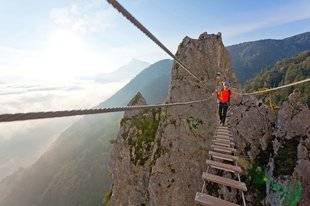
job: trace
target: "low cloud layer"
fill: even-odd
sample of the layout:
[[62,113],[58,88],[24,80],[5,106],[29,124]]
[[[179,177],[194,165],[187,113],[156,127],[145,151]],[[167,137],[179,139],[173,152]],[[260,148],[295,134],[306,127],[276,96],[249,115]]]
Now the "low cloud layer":
[[[36,111],[59,110],[90,108],[100,103],[112,95],[128,81],[106,84],[102,84],[91,81],[75,81],[74,84],[42,85],[16,85],[0,84],[0,102],[1,106],[0,113],[12,113]],[[26,167],[34,162],[64,130],[81,117],[69,117],[67,118],[61,118],[42,120],[35,120],[22,122],[0,123],[0,180],[10,174],[22,167]]]

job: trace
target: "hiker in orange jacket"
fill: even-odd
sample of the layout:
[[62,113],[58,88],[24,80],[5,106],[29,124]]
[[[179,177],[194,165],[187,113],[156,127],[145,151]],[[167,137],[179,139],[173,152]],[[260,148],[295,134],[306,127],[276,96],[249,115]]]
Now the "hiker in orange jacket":
[[230,84],[229,85],[229,80],[228,82],[227,80],[223,82],[223,86],[220,91],[218,91],[216,92],[218,101],[219,101],[219,112],[220,122],[224,127],[227,111],[230,103],[231,91],[229,88]]

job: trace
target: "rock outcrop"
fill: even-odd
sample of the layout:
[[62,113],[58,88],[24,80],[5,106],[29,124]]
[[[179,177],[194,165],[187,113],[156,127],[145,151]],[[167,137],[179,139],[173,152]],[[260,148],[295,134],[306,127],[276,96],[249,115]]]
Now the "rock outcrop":
[[[236,142],[236,146],[239,158],[239,164],[245,172],[242,174],[241,179],[246,183],[248,190],[245,194],[247,205],[263,205],[263,201],[266,195],[265,189],[266,185],[264,180],[265,174],[263,169],[268,162],[269,157],[267,153],[272,141],[272,131],[274,126],[275,114],[265,105],[254,97],[250,96],[241,96],[237,99],[236,104],[232,105],[228,113],[228,123],[233,133]],[[233,199],[236,201],[239,196],[237,194]],[[225,194],[222,195],[226,198]]]
[[[111,205],[146,205],[149,199],[148,188],[148,184],[150,176],[150,170],[153,163],[152,157],[152,153],[155,143],[155,137],[160,117],[160,109],[152,109],[144,111],[137,110],[125,112],[121,124],[120,130],[112,151],[110,166],[113,177],[113,187],[111,199]],[[146,102],[141,93],[137,93],[137,95],[130,101],[129,106],[138,105],[145,105]]]
[[[162,154],[157,158],[153,167],[149,185],[150,201],[150,205],[194,205],[193,198],[196,192],[200,190],[202,186],[201,175],[206,168],[205,161],[214,129],[217,121],[215,97],[210,100],[199,104],[176,107],[171,107],[166,110],[166,119],[160,122],[159,131],[156,137],[160,143],[159,148]],[[222,78],[234,79],[230,65],[229,56],[221,40],[221,36],[205,33],[200,35],[198,40],[187,37],[183,40],[179,47],[176,55],[184,64],[188,66],[195,75],[200,77],[202,82],[198,83],[187,73],[176,64],[172,67],[172,79],[168,99],[169,102],[177,102],[194,100],[208,98],[215,89],[218,82],[217,76],[218,72]]]
[[[229,56],[222,42],[221,34],[216,35],[204,33],[200,35],[199,39],[184,38],[178,49],[176,55],[201,81],[199,82],[175,63],[172,69],[172,77],[167,102],[181,102],[209,98],[209,100],[196,104],[164,108],[159,111],[146,111],[141,114],[126,112],[113,151],[111,169],[114,183],[111,201],[112,205],[194,205],[194,194],[202,188],[201,174],[206,168],[205,162],[217,120],[216,101],[211,95],[215,89],[220,79],[229,79],[236,83],[230,64]],[[142,149],[138,143],[140,134],[146,132],[147,128],[138,128],[134,121],[146,116],[155,117],[149,123],[157,128],[155,138],[148,136],[151,134],[146,134],[145,138],[150,140],[149,144],[142,144]],[[140,157],[135,156],[138,151]]]
[[[273,147],[273,153],[269,161],[268,175],[272,174],[271,180],[267,182],[269,189],[267,192],[267,197],[266,202],[275,205],[294,205],[300,200],[298,205],[305,206],[310,204],[310,158],[309,154],[310,148],[310,111],[306,104],[301,102],[300,93],[296,90],[289,96],[288,101],[284,102],[278,113],[278,116],[274,132]],[[274,186],[280,186],[281,190]]]
[[[204,33],[197,39],[185,38],[179,46],[176,56],[185,65],[189,67],[191,72],[200,78],[199,82],[176,64],[173,65],[171,83],[166,102],[178,102],[195,100],[207,98],[208,100],[190,105],[170,107],[152,110],[125,112],[112,154],[110,167],[114,184],[112,190],[111,205],[195,205],[194,200],[195,193],[201,190],[202,184],[201,175],[206,169],[205,161],[208,157],[211,141],[218,121],[216,100],[211,95],[218,85],[220,80],[227,79],[231,80],[234,88],[238,86],[231,68],[228,54],[221,40],[221,34],[216,35]],[[240,179],[247,184],[248,190],[245,194],[247,205],[296,205],[299,200],[299,205],[309,205],[310,165],[309,159],[310,141],[310,120],[309,108],[299,100],[299,95],[295,91],[276,113],[256,97],[235,95],[228,113],[228,123],[233,132],[239,157],[239,164],[245,170]],[[233,202],[242,203],[241,196],[237,190],[208,183],[206,188],[209,194],[220,197]],[[137,94],[129,105],[147,104],[141,94]],[[223,172],[222,176],[233,178],[229,172]],[[216,170],[211,173],[220,173]]]
[[232,106],[229,115],[229,123],[234,132],[240,157],[239,164],[244,167],[245,173],[242,177],[247,184],[249,191],[245,193],[248,205],[270,205],[274,206],[289,205],[305,205],[309,205],[309,201],[310,191],[309,187],[310,171],[309,157],[310,127],[310,111],[306,104],[300,101],[299,92],[295,91],[289,97],[288,101],[284,102],[278,112],[274,112],[255,98],[246,96],[241,98],[239,103]]

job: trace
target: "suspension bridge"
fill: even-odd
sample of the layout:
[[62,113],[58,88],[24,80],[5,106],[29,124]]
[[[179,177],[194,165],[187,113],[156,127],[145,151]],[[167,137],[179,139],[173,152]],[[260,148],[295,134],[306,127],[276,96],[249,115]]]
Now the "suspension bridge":
[[[243,205],[246,205],[244,194],[247,190],[245,183],[241,182],[240,175],[242,169],[237,164],[238,157],[236,156],[237,152],[232,134],[228,127],[219,126],[216,131],[215,138],[212,142],[211,149],[209,152],[209,158],[206,162],[207,166],[207,171],[202,174],[203,186],[201,191],[196,193],[196,197],[193,197],[197,203],[210,206],[236,206],[237,204],[206,194],[206,184],[210,182],[238,189],[241,193]],[[153,105],[131,106],[104,108],[98,108],[75,110],[45,111],[39,112],[18,113],[8,114],[0,114],[0,122],[10,122],[31,120],[40,119],[86,115],[105,113],[129,111],[134,110],[139,110],[164,107],[171,107],[194,104],[204,102],[210,100],[213,96],[208,97],[208,98],[191,101],[169,103]],[[165,52],[185,71],[196,81],[202,84],[205,84],[179,59],[157,38],[153,34],[116,0],[107,0],[112,6],[134,25],[157,45]],[[262,95],[266,93],[297,85],[306,83],[310,81],[310,77],[303,80],[273,88],[260,91],[248,92],[249,93],[235,92],[235,93],[242,96],[251,95]],[[216,175],[211,173],[212,169],[229,172],[233,173],[237,178],[237,180],[232,179]]]

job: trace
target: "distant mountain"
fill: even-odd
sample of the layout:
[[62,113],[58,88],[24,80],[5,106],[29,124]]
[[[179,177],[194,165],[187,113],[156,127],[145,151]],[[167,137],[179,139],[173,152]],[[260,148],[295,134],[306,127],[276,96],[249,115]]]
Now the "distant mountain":
[[146,62],[135,59],[134,59],[129,62],[129,63],[110,73],[98,74],[96,76],[92,76],[84,77],[84,79],[89,79],[94,80],[101,83],[108,83],[126,80],[132,79],[133,78],[144,69],[151,65],[150,64]]
[[[1,181],[0,186],[0,205],[21,206],[45,206],[89,205],[100,205],[103,197],[103,193],[110,190],[111,184],[110,176],[107,170],[107,162],[109,155],[111,145],[109,141],[117,134],[122,113],[115,113],[111,114],[107,114],[86,116],[70,127],[64,132],[44,155],[34,164],[28,168],[17,172]],[[154,104],[164,101],[167,94],[170,78],[172,60],[162,60],[152,65],[140,73],[124,87],[109,99],[99,105],[102,106],[121,106],[126,105],[133,96],[139,91],[146,97],[148,103]]]
[[269,39],[243,43],[226,47],[230,53],[233,67],[239,82],[243,84],[247,80],[253,77],[265,67],[273,64],[277,61],[283,58],[290,57],[299,53],[306,50],[310,50],[310,32],[308,32],[280,40]]
[[166,95],[168,91],[168,86],[170,82],[171,75],[170,72],[172,65],[172,61],[167,59],[166,60],[162,60],[150,66],[144,70],[131,81],[123,88],[111,97],[98,106],[104,107],[105,106],[115,106],[115,105],[119,106],[126,105],[129,101],[137,92],[137,91],[141,91],[147,102],[148,103],[158,103],[163,102]]
[[[275,64],[266,68],[255,76],[255,77],[249,80],[245,83],[244,88],[248,91],[252,91],[265,88],[275,87],[287,84],[305,79],[310,77],[310,50],[300,53],[290,58],[286,58],[279,61]],[[288,95],[296,88],[300,90],[302,98],[310,107],[310,87],[309,83],[305,83],[294,87],[280,90],[276,92],[271,93],[265,97],[267,104],[270,100],[273,104],[277,105],[281,103],[285,100],[287,100]]]

